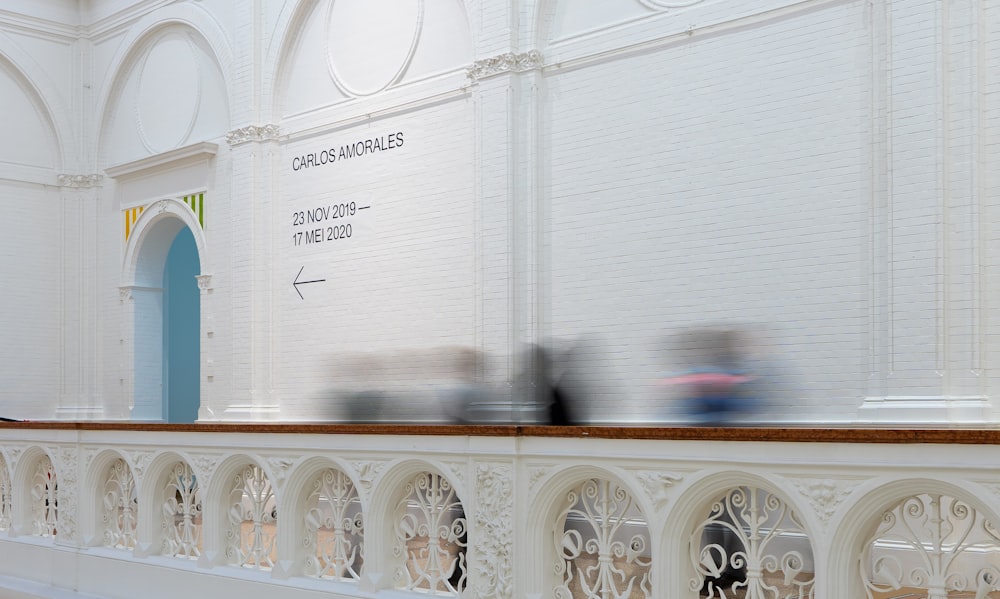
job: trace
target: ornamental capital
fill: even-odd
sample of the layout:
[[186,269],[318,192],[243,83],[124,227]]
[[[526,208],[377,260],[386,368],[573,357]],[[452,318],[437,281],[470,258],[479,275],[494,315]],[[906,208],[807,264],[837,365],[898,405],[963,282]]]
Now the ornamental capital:
[[510,52],[475,61],[472,66],[466,69],[467,77],[474,82],[508,72],[517,73],[541,68],[543,62],[541,54],[537,49],[517,54]]
[[277,139],[280,133],[278,125],[271,124],[265,125],[250,125],[233,130],[226,134],[227,143],[232,147],[238,145],[250,142],[272,141]]
[[92,188],[101,186],[103,182],[103,176],[100,174],[57,174],[57,186],[69,188]]

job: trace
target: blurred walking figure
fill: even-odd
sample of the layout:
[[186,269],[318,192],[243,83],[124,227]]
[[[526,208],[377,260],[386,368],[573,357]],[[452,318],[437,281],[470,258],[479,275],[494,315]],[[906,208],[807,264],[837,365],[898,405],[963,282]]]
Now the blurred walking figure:
[[705,425],[727,425],[754,410],[757,402],[754,392],[756,378],[753,373],[747,371],[748,365],[746,339],[742,330],[726,327],[708,327],[688,330],[680,335],[674,349],[678,360],[683,367],[681,372],[663,379],[664,384],[670,386],[681,399],[695,423]]
[[524,370],[519,377],[518,385],[522,396],[542,423],[554,425],[569,425],[574,423],[571,400],[564,385],[561,384],[561,377],[556,371],[551,351],[537,344],[531,344],[526,353]]

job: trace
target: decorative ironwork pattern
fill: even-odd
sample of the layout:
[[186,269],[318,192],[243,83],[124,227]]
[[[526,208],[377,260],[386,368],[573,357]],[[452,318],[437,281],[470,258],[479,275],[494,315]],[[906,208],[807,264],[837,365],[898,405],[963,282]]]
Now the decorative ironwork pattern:
[[691,540],[691,557],[696,575],[690,582],[691,590],[700,591],[702,596],[724,599],[743,597],[758,599],[810,599],[814,597],[814,575],[812,571],[812,552],[809,538],[797,514],[780,497],[759,488],[739,487],[731,491],[712,505],[708,518],[698,525]]
[[201,555],[202,543],[202,501],[198,481],[190,465],[179,461],[172,468],[164,490],[163,517],[162,523],[163,535],[163,554],[171,556],[189,558],[196,558]]
[[651,567],[649,534],[646,519],[627,490],[612,481],[589,479],[566,494],[564,508],[558,520],[564,530],[555,547],[560,557],[555,569],[560,581],[554,592],[556,599],[584,598],[589,599],[623,599],[652,597],[650,574]]
[[276,539],[277,515],[275,496],[271,484],[262,468],[256,465],[249,465],[234,477],[233,486],[230,495],[229,524],[226,553],[230,562],[240,566],[258,569],[268,569],[273,567],[276,557],[275,543]]
[[928,599],[947,599],[955,594],[981,599],[1000,589],[1000,536],[993,525],[968,504],[949,496],[938,494],[922,494],[907,498],[883,514],[878,528],[866,545],[861,562],[861,573],[868,599],[875,599],[902,589],[912,593],[907,597],[924,597]]
[[358,493],[351,479],[340,470],[327,469],[314,480],[311,493],[307,501],[307,510],[305,517],[307,546],[314,546],[316,550],[306,557],[306,571],[309,575],[344,580],[358,580],[363,560],[363,524],[362,507]]
[[12,519],[12,483],[6,460],[0,455],[0,530],[7,530],[10,528]]
[[104,488],[103,500],[104,546],[127,549],[134,549],[136,542],[136,534],[138,502],[135,479],[132,471],[124,459],[119,458],[110,466]]
[[467,523],[463,507],[450,482],[438,474],[424,472],[419,474],[406,485],[403,499],[398,503],[394,520],[397,544],[393,551],[397,558],[405,558],[405,566],[396,573],[397,588],[426,591],[435,594],[457,595],[464,590],[467,578],[466,550],[467,546]]
[[31,527],[33,536],[55,537],[57,533],[58,509],[58,483],[55,470],[49,457],[45,456],[36,463],[32,476],[31,497]]

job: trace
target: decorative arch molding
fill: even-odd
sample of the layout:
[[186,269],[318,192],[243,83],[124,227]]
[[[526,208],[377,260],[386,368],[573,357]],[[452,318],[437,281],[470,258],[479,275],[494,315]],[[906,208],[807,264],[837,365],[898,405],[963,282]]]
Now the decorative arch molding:
[[995,507],[980,498],[995,497],[990,490],[966,479],[897,478],[893,479],[886,477],[869,481],[852,496],[852,500],[839,514],[838,525],[829,546],[835,549],[829,556],[828,580],[827,585],[831,596],[842,597],[854,596],[865,597],[865,590],[859,571],[859,552],[875,529],[881,514],[910,497],[922,494],[938,494],[947,495],[969,505],[992,523],[1000,523],[1000,514]]
[[[149,205],[136,222],[132,234],[127,242],[122,271],[123,286],[139,286],[153,288],[162,286],[162,264],[158,269],[145,269],[141,267],[143,257],[148,252],[165,257],[177,232],[186,227],[192,232],[197,247],[202,274],[206,272],[206,242],[197,217],[187,205],[179,199],[168,198],[156,201]],[[168,219],[179,221],[168,227],[157,226]]]
[[72,133],[75,129],[70,121],[68,112],[60,99],[60,94],[56,87],[46,75],[44,70],[30,55],[25,52],[7,36],[0,32],[0,70],[5,70],[17,81],[36,110],[42,122],[48,129],[56,156],[55,170],[60,171],[72,162],[69,158],[68,147],[73,145]]
[[[204,189],[207,183],[211,162],[217,152],[217,145],[205,142],[106,169],[108,176],[119,181],[120,203],[125,206],[149,203],[132,226],[132,231],[126,242],[121,274],[122,287],[135,286],[160,287],[163,278],[155,272],[144,273],[140,267],[140,261],[147,250],[159,250],[164,258],[175,233],[185,226],[191,230],[197,247],[200,267],[202,275],[210,273],[205,235],[197,216],[180,198],[184,193],[192,191],[191,186]],[[147,189],[158,189],[165,198],[150,202],[153,198],[143,196]],[[166,229],[155,226],[165,219],[177,219],[176,226]],[[187,176],[174,179],[186,167]]]
[[206,42],[213,52],[215,61],[224,79],[228,106],[235,106],[233,84],[225,75],[233,71],[234,55],[231,41],[222,28],[208,10],[195,3],[169,5],[145,15],[132,26],[122,42],[119,50],[112,59],[106,76],[100,88],[102,92],[95,113],[99,119],[95,141],[95,150],[101,150],[111,109],[120,96],[129,74],[143,59],[149,43],[161,32],[177,25],[185,28]]
[[[262,107],[261,119],[267,123],[280,123],[282,116],[279,109],[282,97],[279,92],[287,74],[286,70],[299,33],[309,18],[323,0],[299,0],[295,2],[286,2],[280,11],[273,30],[276,32],[265,52],[262,68],[263,73],[261,97],[272,99],[270,105]],[[479,29],[474,27],[472,16],[479,7],[483,0],[460,0],[463,8],[463,15],[471,39],[472,55],[476,57],[479,53],[477,33]],[[371,94],[363,94],[355,97],[363,99]],[[392,89],[393,83],[386,87]]]

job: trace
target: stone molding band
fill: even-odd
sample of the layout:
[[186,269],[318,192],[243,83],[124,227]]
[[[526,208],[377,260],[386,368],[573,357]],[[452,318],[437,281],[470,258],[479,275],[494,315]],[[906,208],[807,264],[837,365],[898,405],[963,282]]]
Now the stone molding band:
[[265,125],[250,125],[233,130],[226,134],[226,140],[230,147],[252,142],[272,141],[278,139],[280,132],[278,125],[271,124]]
[[475,61],[472,66],[466,69],[467,77],[474,82],[505,73],[517,73],[541,68],[543,63],[541,52],[534,50],[526,52],[517,54],[510,52]]
[[61,187],[81,189],[99,187],[103,185],[103,175],[99,174],[57,174],[57,184]]

